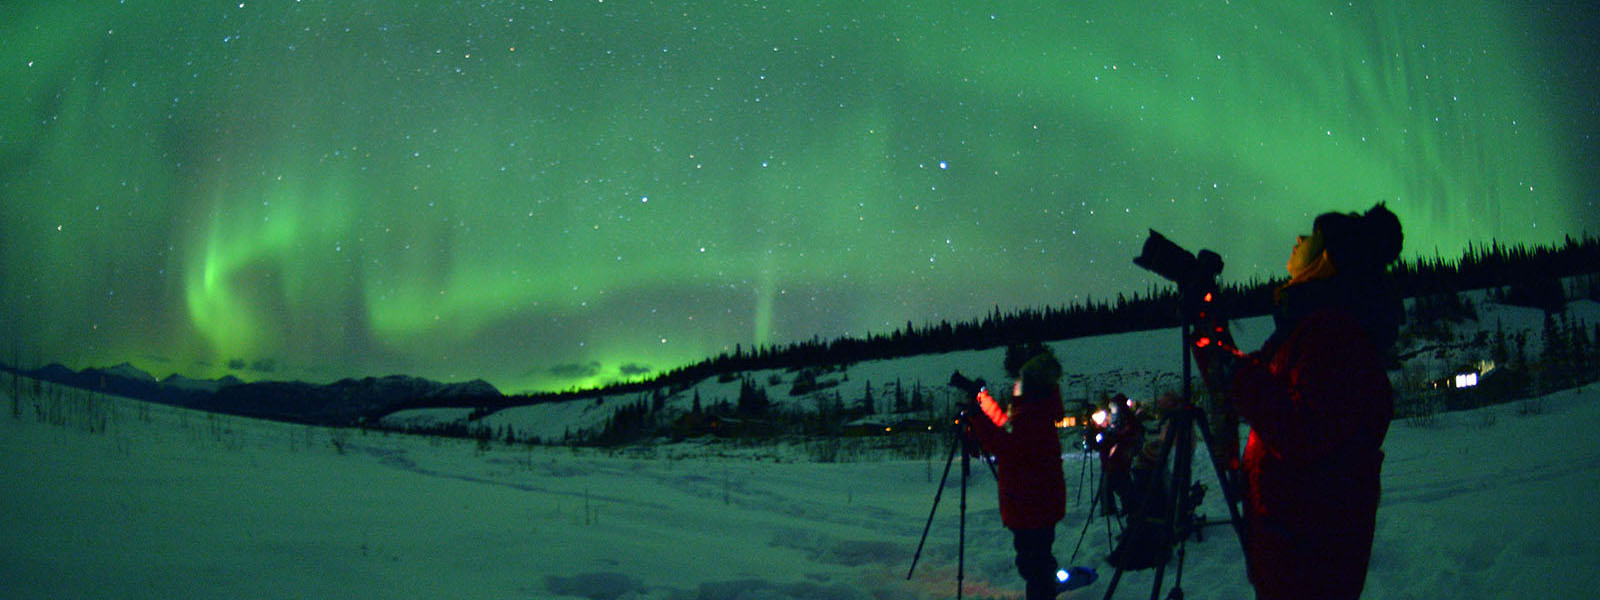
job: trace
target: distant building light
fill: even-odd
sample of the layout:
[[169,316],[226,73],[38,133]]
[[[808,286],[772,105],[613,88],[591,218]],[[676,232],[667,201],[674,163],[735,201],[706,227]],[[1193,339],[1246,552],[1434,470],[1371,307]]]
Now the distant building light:
[[1466,388],[1478,385],[1479,374],[1475,372],[1470,372],[1455,375],[1455,388]]

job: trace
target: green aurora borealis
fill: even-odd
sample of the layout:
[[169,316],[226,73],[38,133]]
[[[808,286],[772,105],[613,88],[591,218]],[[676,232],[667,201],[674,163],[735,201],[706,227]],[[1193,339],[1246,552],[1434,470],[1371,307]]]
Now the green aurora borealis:
[[0,8],[0,320],[8,334],[4,359],[95,367],[127,361],[156,374],[311,380],[404,373],[452,381],[482,377],[508,391],[585,386],[670,369],[735,347],[891,331],[908,323],[974,319],[994,309],[1064,304],[1146,290],[1157,282],[1129,263],[1150,227],[1191,248],[1212,247],[1228,260],[1227,278],[1276,275],[1312,215],[1388,202],[1406,225],[1408,254],[1455,256],[1470,242],[1545,243],[1600,230],[1596,198],[1595,9],[1449,0],[1417,2],[783,2],[351,2],[305,1],[125,2],[9,2]]

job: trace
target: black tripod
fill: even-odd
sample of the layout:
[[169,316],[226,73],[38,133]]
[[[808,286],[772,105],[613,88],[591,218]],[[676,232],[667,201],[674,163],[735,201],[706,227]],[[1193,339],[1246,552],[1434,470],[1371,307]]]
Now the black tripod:
[[[1237,481],[1230,481],[1228,465],[1223,463],[1204,411],[1193,404],[1192,359],[1189,351],[1196,340],[1191,315],[1205,315],[1201,305],[1184,304],[1181,332],[1183,357],[1181,405],[1169,411],[1161,420],[1163,435],[1158,470],[1168,464],[1172,465],[1170,477],[1164,482],[1160,473],[1151,477],[1143,492],[1140,510],[1130,514],[1129,519],[1154,519],[1167,525],[1164,541],[1178,543],[1178,563],[1175,584],[1168,596],[1168,600],[1183,600],[1181,585],[1187,538],[1210,523],[1198,520],[1193,513],[1203,499],[1203,487],[1191,483],[1195,428],[1200,431],[1205,442],[1230,512],[1230,520],[1243,548],[1245,541],[1242,518],[1240,514]],[[1155,577],[1150,599],[1158,600],[1168,560],[1164,558],[1155,565]],[[1126,569],[1119,566],[1110,582],[1103,599],[1111,600]],[[1180,298],[1180,302],[1210,303],[1213,295],[1208,292],[1201,298]],[[1164,514],[1140,514],[1144,509],[1153,509]],[[1150,498],[1169,498],[1170,502],[1151,502]],[[1160,487],[1162,483],[1168,484],[1164,490]]]
[[906,579],[911,579],[930,530],[957,453],[961,453],[961,488],[958,548],[957,599],[962,598],[964,583],[965,518],[967,507],[967,490],[971,471],[970,464],[976,445],[964,431],[967,412],[964,408],[953,428],[953,438],[949,454],[936,493],[930,513]]

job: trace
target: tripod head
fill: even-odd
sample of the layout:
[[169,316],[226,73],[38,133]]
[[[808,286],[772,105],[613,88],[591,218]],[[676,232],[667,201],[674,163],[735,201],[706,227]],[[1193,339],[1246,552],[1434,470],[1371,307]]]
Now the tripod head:
[[957,432],[962,438],[963,444],[970,447],[974,444],[966,432],[967,419],[974,414],[979,414],[983,412],[978,399],[986,391],[987,387],[985,380],[981,378],[974,380],[967,378],[958,370],[953,372],[948,385],[964,392],[965,396],[963,400],[959,405],[957,419]]

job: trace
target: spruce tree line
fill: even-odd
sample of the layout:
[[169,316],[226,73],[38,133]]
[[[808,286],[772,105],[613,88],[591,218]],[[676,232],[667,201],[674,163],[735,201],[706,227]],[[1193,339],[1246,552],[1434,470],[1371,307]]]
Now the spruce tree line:
[[[606,396],[636,394],[597,431],[564,435],[563,443],[614,447],[654,436],[680,437],[704,434],[712,420],[726,428],[718,434],[762,438],[778,435],[839,436],[849,422],[880,413],[933,415],[920,381],[906,387],[898,380],[877,390],[866,381],[859,397],[846,400],[840,389],[847,380],[827,376],[855,362],[955,351],[1006,347],[1005,370],[1013,376],[1023,362],[1046,349],[1045,341],[1177,326],[1179,299],[1174,289],[1150,288],[1146,293],[1066,306],[1002,311],[997,307],[981,319],[964,323],[908,324],[890,333],[825,341],[817,339],[786,345],[736,350],[644,381],[593,390],[506,397],[505,405],[532,404],[583,397],[603,403]],[[1600,323],[1588,329],[1563,310],[1568,300],[1583,297],[1600,301],[1600,238],[1591,237],[1554,247],[1470,246],[1459,260],[1418,259],[1393,268],[1394,283],[1403,296],[1414,299],[1407,315],[1414,336],[1483,346],[1502,372],[1487,385],[1446,402],[1446,409],[1469,408],[1583,384],[1600,375]],[[697,389],[688,415],[664,414],[665,399],[715,375],[725,382],[735,380],[730,374],[779,368],[791,373],[789,395],[812,398],[813,410],[777,410],[764,385],[740,375],[735,399],[703,402]],[[1460,292],[1487,288],[1492,301],[1544,309],[1543,347],[1531,348],[1526,332],[1506,333],[1503,325],[1472,340],[1454,340],[1450,323],[1479,319],[1478,308]],[[1241,283],[1223,282],[1218,301],[1237,319],[1271,312],[1273,292],[1283,280],[1260,280]],[[434,431],[439,434],[522,442],[514,433],[456,423],[459,431]],[[1577,277],[1570,289],[1562,287],[1562,279]],[[502,407],[483,407],[477,417]]]
[[[645,392],[665,388],[676,394],[711,376],[767,369],[831,368],[859,362],[955,351],[974,350],[1179,326],[1179,298],[1175,287],[1161,283],[1130,296],[1120,293],[1113,299],[1087,299],[1079,304],[1003,311],[998,305],[982,318],[966,322],[912,323],[892,332],[825,340],[815,337],[805,342],[748,348],[736,344],[735,350],[643,380],[594,389],[506,397],[505,405],[523,405],[585,397]],[[1569,295],[1560,283],[1563,278],[1600,273],[1600,237],[1590,236],[1579,239],[1568,236],[1562,244],[1549,246],[1489,244],[1468,246],[1459,259],[1425,258],[1399,263],[1391,269],[1394,284],[1404,298],[1449,298],[1464,290],[1501,289],[1498,300],[1559,313]],[[1221,283],[1216,304],[1234,318],[1264,315],[1272,312],[1274,291],[1285,282],[1278,278]],[[1581,293],[1600,302],[1600,278],[1592,278]],[[1438,310],[1458,310],[1445,305]]]

